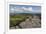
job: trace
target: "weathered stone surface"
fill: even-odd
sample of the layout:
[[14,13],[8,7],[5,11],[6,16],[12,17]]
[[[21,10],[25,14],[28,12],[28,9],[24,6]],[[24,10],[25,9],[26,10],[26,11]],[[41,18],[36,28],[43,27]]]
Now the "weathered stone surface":
[[16,29],[20,28],[18,27],[20,26],[16,26]]
[[41,21],[38,16],[34,16],[32,17],[34,18],[30,17],[23,22],[22,21],[19,25],[21,26],[19,27],[20,26],[11,27],[12,29],[16,28],[14,29],[20,29],[20,27],[25,28],[40,28],[41,27],[41,23],[40,25]]
[[40,22],[39,24],[40,20],[41,19],[37,18],[39,16],[34,16],[30,21],[30,18],[27,19],[19,25],[23,28],[37,28],[41,27],[41,26]]
[[15,27],[11,27],[11,29],[15,29]]
[[29,19],[26,19],[26,21],[21,23],[20,26],[23,28],[32,28],[32,24],[30,20],[29,22]]

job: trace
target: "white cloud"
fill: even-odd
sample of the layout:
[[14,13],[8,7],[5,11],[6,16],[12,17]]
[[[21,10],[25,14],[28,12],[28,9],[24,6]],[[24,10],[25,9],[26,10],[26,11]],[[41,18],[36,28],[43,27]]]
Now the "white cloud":
[[22,7],[22,9],[27,9],[24,7]]
[[27,7],[22,7],[22,9],[24,9],[26,11],[32,11],[32,7],[26,8]]
[[23,12],[26,11],[32,11],[32,7],[26,8],[27,7],[22,7],[20,8],[15,8],[15,11]]
[[32,11],[32,7],[30,7],[29,6],[28,11]]
[[23,12],[24,11],[20,8],[16,8],[15,11]]
[[33,13],[41,13],[41,10],[32,10]]
[[14,11],[14,8],[11,8],[11,11]]
[[9,9],[11,10],[10,13],[14,13],[14,8]]

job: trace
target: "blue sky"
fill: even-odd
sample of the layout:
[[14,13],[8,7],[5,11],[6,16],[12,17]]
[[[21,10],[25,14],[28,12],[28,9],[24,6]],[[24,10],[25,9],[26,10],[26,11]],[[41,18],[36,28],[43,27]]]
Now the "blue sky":
[[10,10],[9,8],[10,12],[11,13],[15,13],[13,12],[18,13],[24,13],[22,12],[29,13],[41,13],[41,6],[37,6],[31,5],[18,5],[10,4],[9,6]]

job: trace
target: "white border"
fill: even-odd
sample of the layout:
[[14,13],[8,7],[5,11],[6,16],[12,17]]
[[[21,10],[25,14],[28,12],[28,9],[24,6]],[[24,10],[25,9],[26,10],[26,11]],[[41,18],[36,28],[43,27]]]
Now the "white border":
[[[7,3],[6,4],[6,13],[5,11],[6,15],[5,13],[6,17],[6,27],[5,32],[8,33],[12,33],[10,34],[14,33],[18,33],[19,34],[19,32],[26,32],[30,31],[31,32],[36,32],[34,31],[38,32],[42,30],[43,28],[43,15],[41,15],[42,20],[41,21],[42,24],[41,25],[42,27],[41,28],[37,28],[27,29],[15,29],[9,30],[9,25],[8,27],[9,23],[9,4],[13,4],[24,5],[32,5],[41,6],[41,11],[44,11],[42,10],[43,6],[42,4],[36,4],[38,3],[34,4],[34,3],[29,4],[19,3],[15,3],[9,2]],[[41,14],[42,14],[42,13],[41,12]]]

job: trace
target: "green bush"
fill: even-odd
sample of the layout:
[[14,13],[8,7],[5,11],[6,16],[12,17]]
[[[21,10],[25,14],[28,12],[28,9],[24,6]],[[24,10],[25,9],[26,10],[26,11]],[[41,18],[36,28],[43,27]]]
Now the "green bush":
[[10,16],[10,26],[13,26],[22,22],[23,21],[25,21],[26,17],[23,15],[17,15],[15,16]]

